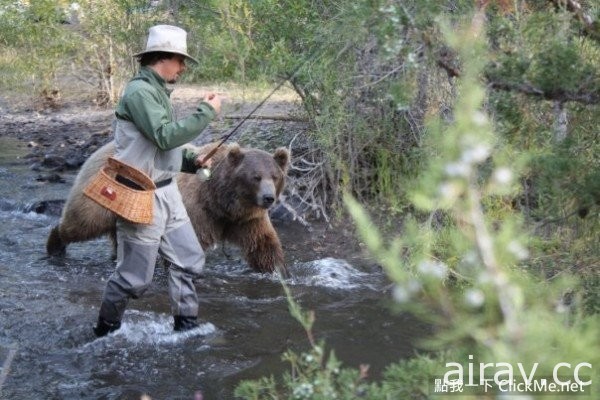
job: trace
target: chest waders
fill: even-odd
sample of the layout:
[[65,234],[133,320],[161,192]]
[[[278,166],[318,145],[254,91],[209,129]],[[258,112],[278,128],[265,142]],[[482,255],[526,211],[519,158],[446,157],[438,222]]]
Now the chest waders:
[[149,224],[135,224],[122,219],[117,219],[117,264],[116,269],[107,282],[100,309],[98,323],[94,329],[97,336],[102,336],[119,328],[125,310],[130,299],[139,298],[149,287],[153,277],[158,253],[169,262],[169,294],[171,310],[175,321],[174,330],[187,330],[197,326],[196,319],[198,312],[198,299],[193,279],[198,277],[204,266],[205,256],[190,221],[174,178],[180,170],[182,161],[182,148],[162,151],[140,133],[133,123],[123,120],[117,120],[114,128],[116,148],[115,157],[143,171],[153,179],[157,186],[154,197],[153,222]]

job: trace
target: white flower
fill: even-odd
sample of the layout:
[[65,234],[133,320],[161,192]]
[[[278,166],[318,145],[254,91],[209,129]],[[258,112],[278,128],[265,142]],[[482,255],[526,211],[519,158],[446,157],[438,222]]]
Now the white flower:
[[484,304],[485,300],[485,296],[483,292],[479,289],[468,289],[465,293],[464,295],[466,303],[470,306],[474,308],[476,308],[480,307]]
[[313,394],[314,392],[313,385],[309,383],[302,383],[294,388],[293,390],[293,394],[294,398],[301,399],[306,399],[310,398]]
[[556,306],[555,309],[557,313],[565,313],[568,311],[568,307],[564,302],[560,301]]
[[457,183],[449,182],[445,182],[440,185],[438,191],[443,200],[448,201],[446,202],[451,202],[455,201],[457,197],[461,194],[461,187]]
[[406,303],[411,299],[412,295],[419,291],[422,287],[420,282],[414,279],[412,279],[403,284],[399,284],[395,286],[392,294],[395,300],[399,303]]
[[465,177],[469,175],[471,169],[469,164],[467,163],[461,162],[463,163],[450,163],[446,165],[445,170],[446,174],[451,177]]
[[399,303],[404,303],[408,302],[411,298],[411,294],[405,287],[401,286],[395,286],[393,292],[393,298]]
[[479,257],[476,251],[469,251],[464,255],[463,260],[466,263],[470,265],[474,265],[478,263],[479,261]]
[[424,260],[419,263],[417,267],[419,272],[425,275],[428,275],[437,278],[441,279],[445,278],[448,272],[448,267],[444,263],[436,261]]
[[507,185],[511,183],[513,178],[513,176],[512,172],[509,168],[505,167],[500,167],[494,171],[493,178],[496,183],[502,185]]
[[489,146],[485,144],[481,143],[473,147],[464,151],[462,155],[461,160],[462,161],[469,164],[478,163],[485,161],[489,155],[491,150]]
[[486,124],[488,120],[486,114],[480,111],[477,111],[473,114],[472,119],[475,124],[476,125],[481,127],[486,125]]
[[509,252],[511,252],[517,259],[522,260],[523,260],[529,257],[529,253],[527,249],[519,242],[515,240],[514,240],[509,243],[507,248]]

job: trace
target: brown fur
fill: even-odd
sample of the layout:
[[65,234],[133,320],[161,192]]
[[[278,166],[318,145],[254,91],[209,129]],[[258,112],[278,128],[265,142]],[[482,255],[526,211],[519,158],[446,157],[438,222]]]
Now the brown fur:
[[[210,180],[202,181],[195,175],[182,173],[178,175],[177,181],[188,214],[202,247],[208,249],[225,240],[240,247],[249,266],[259,272],[271,272],[285,266],[281,244],[268,216],[268,208],[279,196],[283,189],[290,156],[286,148],[279,148],[272,154],[257,149],[243,148],[236,144],[222,145],[213,157],[213,163]],[[83,195],[83,189],[114,151],[114,143],[111,142],[96,151],[83,165],[70,192],[58,226],[54,227],[48,238],[47,247],[48,254],[62,254],[69,243],[88,240],[107,234],[111,235],[114,244],[116,217],[110,212]],[[216,145],[211,143],[200,148],[199,152],[206,153]]]

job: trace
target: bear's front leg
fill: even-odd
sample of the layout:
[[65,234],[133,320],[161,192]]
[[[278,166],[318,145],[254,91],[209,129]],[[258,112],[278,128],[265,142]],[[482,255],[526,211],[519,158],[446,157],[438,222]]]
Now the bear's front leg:
[[244,227],[239,227],[235,230],[234,237],[230,238],[235,243],[239,245],[249,266],[255,271],[263,273],[271,273],[277,270],[286,275],[283,250],[277,234],[267,216],[263,219],[255,220],[246,224]]
[[282,247],[276,235],[263,235],[257,239],[254,246],[248,249],[244,249],[246,261],[253,270],[264,273],[270,273],[278,271],[285,275],[286,271],[284,263],[284,257]]

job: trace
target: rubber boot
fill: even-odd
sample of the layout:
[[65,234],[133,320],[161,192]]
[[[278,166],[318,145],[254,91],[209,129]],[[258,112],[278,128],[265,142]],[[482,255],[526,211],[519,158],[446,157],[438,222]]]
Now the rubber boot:
[[113,332],[119,329],[121,325],[120,321],[114,322],[110,322],[106,320],[99,316],[97,324],[93,328],[94,332],[97,337],[101,337],[105,336],[109,333]]
[[198,327],[199,325],[196,320],[196,317],[186,316],[174,316],[174,330],[179,332],[184,331],[190,330]]

